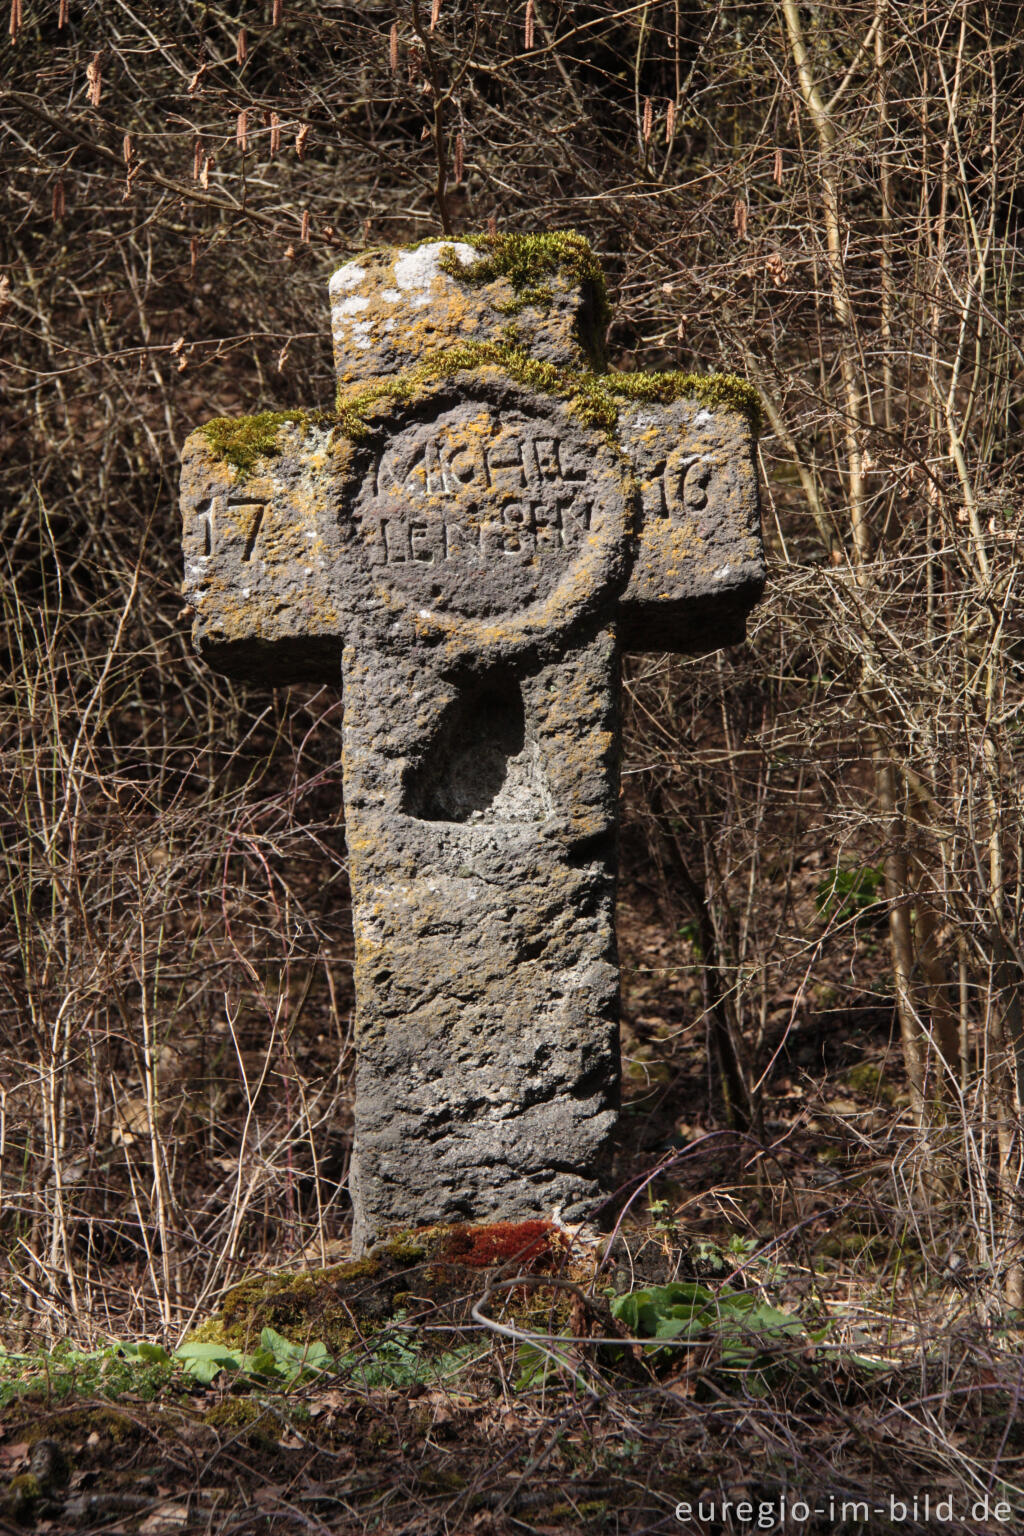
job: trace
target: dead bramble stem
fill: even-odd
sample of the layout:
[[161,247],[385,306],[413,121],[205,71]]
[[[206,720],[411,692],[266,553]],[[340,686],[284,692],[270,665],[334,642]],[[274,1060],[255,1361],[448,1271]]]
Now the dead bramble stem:
[[101,57],[97,52],[86,67],[87,89],[88,99],[93,106],[98,106],[101,98],[102,83],[101,65],[100,61]]

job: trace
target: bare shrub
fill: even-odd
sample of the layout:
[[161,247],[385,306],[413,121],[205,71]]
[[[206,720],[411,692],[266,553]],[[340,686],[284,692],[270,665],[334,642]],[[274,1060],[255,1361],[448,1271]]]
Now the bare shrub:
[[[732,1119],[771,1140],[773,1083],[790,1034],[823,1029],[824,994],[896,1009],[910,1094],[902,1133],[913,1149],[900,1197],[930,1244],[967,1243],[973,1263],[1020,1295],[1020,649],[1016,569],[1020,534],[1019,245],[1021,58],[1014,6],[945,1],[923,11],[876,0],[824,3],[489,4],[292,6],[227,13],[180,3],[111,8],[88,2],[69,15],[58,4],[14,10],[4,67],[3,400],[2,951],[0,955],[2,1217],[16,1311],[52,1332],[177,1329],[247,1262],[328,1242],[343,1230],[350,1000],[336,696],[234,688],[192,660],[178,594],[176,457],[184,433],[205,416],[332,401],[325,274],[362,245],[476,228],[581,228],[602,255],[613,283],[615,366],[734,368],[755,380],[764,400],[763,462],[773,578],[746,648],[700,661],[634,660],[625,794],[631,898],[646,879],[682,931],[666,972],[689,979]],[[867,942],[858,871],[876,871],[882,922]]]

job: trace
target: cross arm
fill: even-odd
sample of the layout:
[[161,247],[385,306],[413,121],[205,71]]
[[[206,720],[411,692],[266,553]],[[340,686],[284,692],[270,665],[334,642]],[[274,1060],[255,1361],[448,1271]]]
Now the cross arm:
[[[189,435],[183,451],[181,493],[184,557],[183,595],[194,613],[194,640],[201,656],[220,671],[270,684],[306,681],[336,682],[350,614],[351,583],[339,578],[352,562],[336,488],[345,478],[347,444],[330,417],[291,412],[210,423]],[[619,449],[639,488],[640,514],[630,576],[617,606],[625,650],[699,652],[742,641],[746,615],[762,594],[764,566],[752,427],[744,411],[685,397],[669,404],[632,400],[620,406],[617,430]]]
[[619,606],[622,641],[625,650],[700,653],[744,640],[746,616],[762,594],[765,577],[754,432],[746,409],[701,401],[697,382],[694,395],[666,405],[633,401],[619,412],[618,440],[639,484],[642,521],[631,574]]
[[222,418],[190,434],[183,449],[181,490],[184,566],[183,596],[193,612],[193,640],[204,661],[230,675],[275,684],[303,681],[327,681],[336,684],[345,637],[345,613],[331,576],[338,553],[330,536],[337,520],[323,515],[331,478],[322,473],[336,450],[330,431],[314,414],[291,412],[229,421]]

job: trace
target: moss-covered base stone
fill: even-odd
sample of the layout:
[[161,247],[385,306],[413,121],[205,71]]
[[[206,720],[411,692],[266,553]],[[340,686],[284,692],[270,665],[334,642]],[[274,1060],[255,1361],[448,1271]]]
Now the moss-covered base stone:
[[[551,1275],[586,1287],[593,1276],[598,1251],[551,1222],[529,1220],[478,1224],[440,1224],[396,1231],[374,1243],[363,1256],[331,1266],[300,1271],[279,1271],[246,1279],[228,1292],[218,1313],[195,1328],[189,1338],[247,1351],[258,1344],[262,1330],[269,1326],[295,1344],[323,1341],[336,1361],[399,1326],[425,1353],[449,1351],[457,1334],[446,1332],[445,1324],[456,1330],[470,1322],[470,1309],[493,1279],[523,1275],[539,1280]],[[503,1292],[495,1310],[522,1328],[547,1333],[568,1321],[574,1293],[566,1287],[530,1285]]]

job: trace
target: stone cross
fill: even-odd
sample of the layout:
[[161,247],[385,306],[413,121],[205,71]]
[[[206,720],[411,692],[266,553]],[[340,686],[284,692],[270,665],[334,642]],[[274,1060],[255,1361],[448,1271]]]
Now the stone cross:
[[267,683],[343,679],[343,788],[355,935],[356,1097],[351,1179],[356,1253],[385,1229],[442,1221],[547,1215],[579,1220],[598,1196],[618,1099],[618,976],[613,922],[619,746],[619,658],[623,651],[706,651],[738,641],[764,580],[749,390],[741,381],[600,373],[604,289],[586,242],[572,235],[444,242],[368,254],[340,268],[330,282],[339,392],[336,412],[214,420],[188,437],[182,475],[185,581],[199,653],[215,668]]

